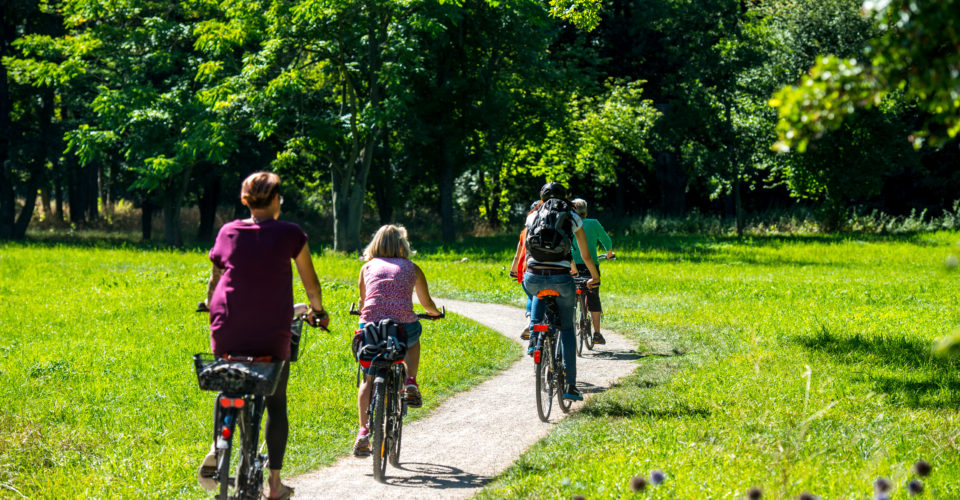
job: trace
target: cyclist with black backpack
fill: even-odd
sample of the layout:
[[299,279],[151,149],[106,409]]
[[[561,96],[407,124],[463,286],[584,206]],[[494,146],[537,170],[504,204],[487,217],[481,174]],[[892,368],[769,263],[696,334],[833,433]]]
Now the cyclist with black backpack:
[[524,246],[526,253],[526,270],[524,275],[523,286],[526,292],[534,297],[530,326],[531,333],[528,354],[533,353],[538,337],[533,331],[533,325],[543,321],[544,309],[536,295],[543,289],[554,290],[559,293],[557,300],[561,322],[561,339],[566,377],[563,398],[573,400],[583,400],[582,394],[576,387],[576,342],[574,321],[576,288],[571,272],[573,242],[576,238],[581,255],[591,276],[586,286],[593,288],[600,285],[599,273],[590,256],[581,219],[574,211],[572,203],[566,199],[566,189],[559,183],[551,182],[544,185],[540,193],[541,203],[527,216]]

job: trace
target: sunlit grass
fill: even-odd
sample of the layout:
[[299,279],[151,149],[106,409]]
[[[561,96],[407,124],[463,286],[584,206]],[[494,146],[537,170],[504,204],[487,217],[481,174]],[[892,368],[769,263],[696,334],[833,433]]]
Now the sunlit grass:
[[[658,498],[743,498],[753,485],[762,488],[766,498],[797,498],[804,490],[825,498],[869,498],[877,477],[889,478],[895,488],[893,498],[906,498],[912,463],[923,458],[934,464],[924,494],[936,498],[960,497],[960,458],[957,441],[960,436],[960,374],[957,363],[930,356],[931,343],[960,325],[960,275],[943,265],[948,256],[958,252],[959,233],[940,233],[897,238],[779,237],[744,240],[688,236],[633,239],[616,238],[620,260],[602,265],[606,324],[634,338],[647,356],[639,360],[637,371],[616,388],[592,400],[580,414],[567,421],[482,492],[481,497],[600,498],[631,496]],[[499,240],[500,252],[478,240],[423,264],[438,280],[442,293],[463,298],[520,304],[521,291],[505,277],[514,242]],[[630,488],[631,478],[656,469],[666,471],[666,482],[635,494]]]
[[[0,246],[0,481],[0,497],[63,498],[184,498],[205,496],[194,480],[196,467],[209,445],[212,423],[212,394],[198,390],[191,359],[193,353],[210,351],[206,317],[191,311],[205,293],[209,264],[203,253],[7,244]],[[347,316],[348,303],[356,300],[355,281],[359,263],[338,256],[315,259],[324,286],[325,304],[332,314],[332,334],[307,329],[299,361],[292,366],[289,399],[291,430],[285,469],[289,475],[320,466],[349,451],[356,429],[355,367],[349,350],[356,318]],[[420,417],[446,395],[469,387],[520,357],[514,342],[452,314],[443,322],[425,323],[420,381],[426,400],[425,409],[411,411],[411,419]],[[306,299],[296,282],[296,298]]]

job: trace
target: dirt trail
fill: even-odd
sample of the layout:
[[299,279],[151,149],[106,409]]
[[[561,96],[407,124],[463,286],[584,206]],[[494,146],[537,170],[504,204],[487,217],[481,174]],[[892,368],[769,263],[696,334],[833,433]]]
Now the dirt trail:
[[[563,414],[555,403],[549,424],[540,422],[536,410],[532,359],[525,356],[509,368],[471,390],[451,397],[428,416],[404,426],[400,468],[387,467],[387,485],[373,480],[371,459],[343,458],[330,466],[290,479],[289,484],[295,488],[297,498],[467,498],[514,462],[522,452],[548,434]],[[578,386],[587,398],[609,387],[613,382],[635,370],[635,345],[620,335],[603,331],[608,343],[578,359]],[[519,332],[526,321],[522,309],[507,306],[438,299],[436,303],[446,305],[448,311],[470,318],[520,343]],[[430,387],[423,387],[426,397],[430,396]],[[571,411],[576,411],[583,403],[575,403]]]

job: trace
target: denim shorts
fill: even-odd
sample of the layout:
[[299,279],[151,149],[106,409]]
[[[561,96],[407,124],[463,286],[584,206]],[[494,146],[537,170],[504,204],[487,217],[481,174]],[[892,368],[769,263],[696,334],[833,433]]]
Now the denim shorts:
[[[400,324],[407,333],[407,343],[408,347],[412,347],[418,343],[422,332],[422,327],[419,321],[408,323],[402,323]],[[363,329],[366,323],[360,322],[358,325],[358,329]]]

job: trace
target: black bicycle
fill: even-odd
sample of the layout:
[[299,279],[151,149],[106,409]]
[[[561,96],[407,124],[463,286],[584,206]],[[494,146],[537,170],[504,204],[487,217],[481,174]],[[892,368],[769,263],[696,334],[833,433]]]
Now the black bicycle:
[[[574,280],[576,287],[576,299],[575,303],[576,309],[575,316],[578,341],[577,354],[582,357],[583,348],[585,347],[589,350],[593,349],[594,345],[591,316],[588,305],[588,288],[587,283],[591,277],[574,276]],[[604,254],[598,256],[598,260],[608,260],[606,255]],[[615,256],[609,260],[616,260]]]
[[[265,408],[265,398],[275,392],[283,371],[288,364],[287,360],[274,360],[269,356],[260,357],[221,355],[202,353],[193,356],[200,390],[219,391],[215,401],[214,424],[214,442],[217,457],[215,467],[201,467],[200,476],[214,480],[219,486],[218,500],[259,500],[263,485],[263,474],[268,455],[259,453],[260,426]],[[306,314],[302,313],[294,317],[291,328],[295,342],[291,344],[291,361],[295,361]],[[235,474],[231,476],[231,455],[237,435],[240,441]],[[200,303],[196,312],[209,312],[204,304]]]
[[564,413],[568,413],[573,401],[563,397],[565,378],[562,344],[559,339],[561,325],[559,307],[556,300],[560,293],[555,290],[543,289],[537,295],[538,299],[544,302],[545,315],[543,323],[538,323],[533,326],[533,330],[538,335],[533,354],[534,360],[536,399],[538,415],[543,422],[547,422],[552,409],[553,397],[555,393],[560,407]]
[[[398,468],[402,442],[403,417],[407,415],[407,404],[403,396],[406,377],[406,369],[402,359],[392,361],[377,357],[368,362],[358,360],[358,375],[357,382],[359,386],[364,369],[369,376],[373,377],[374,385],[370,404],[367,411],[369,426],[372,426],[373,472],[375,480],[384,483],[387,462]],[[435,316],[423,313],[417,313],[417,318],[435,320],[445,318],[445,308],[441,308],[441,315]],[[356,304],[351,304],[350,314],[359,316],[360,312],[356,308]]]
[[581,357],[584,346],[589,350],[593,349],[594,345],[590,313],[588,309],[587,284],[589,277],[574,277],[574,281],[576,286],[576,310],[575,315],[578,340],[577,353]]

